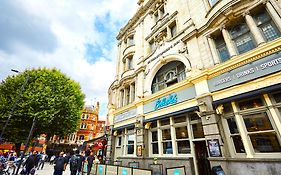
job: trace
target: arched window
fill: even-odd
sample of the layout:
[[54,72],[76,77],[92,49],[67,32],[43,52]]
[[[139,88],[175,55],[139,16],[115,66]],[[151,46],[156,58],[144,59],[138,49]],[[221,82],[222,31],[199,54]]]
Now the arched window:
[[179,61],[172,61],[162,67],[156,74],[153,80],[151,88],[152,92],[153,93],[154,93],[179,82],[185,79],[186,79],[185,69],[185,65],[181,62]]

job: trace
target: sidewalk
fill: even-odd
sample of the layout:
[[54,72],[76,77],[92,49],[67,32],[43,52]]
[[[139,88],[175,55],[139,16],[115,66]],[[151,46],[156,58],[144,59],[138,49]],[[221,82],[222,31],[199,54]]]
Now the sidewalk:
[[[53,175],[54,169],[53,165],[49,165],[49,162],[46,162],[44,167],[43,170],[38,170],[36,171],[36,175]],[[63,173],[63,175],[70,175],[69,164],[66,168],[66,169]]]

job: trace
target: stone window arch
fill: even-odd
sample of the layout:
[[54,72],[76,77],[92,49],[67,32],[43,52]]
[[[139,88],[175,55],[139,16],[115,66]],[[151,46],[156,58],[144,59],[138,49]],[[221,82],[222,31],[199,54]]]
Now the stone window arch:
[[152,82],[151,89],[152,93],[154,93],[173,85],[185,79],[186,79],[185,66],[182,62],[178,61],[171,61],[160,68],[154,77]]

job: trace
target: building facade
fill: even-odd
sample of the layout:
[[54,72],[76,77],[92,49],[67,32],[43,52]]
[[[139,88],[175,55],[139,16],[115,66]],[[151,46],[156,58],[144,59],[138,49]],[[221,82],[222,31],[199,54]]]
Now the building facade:
[[109,88],[108,114],[110,126],[107,149],[107,159],[112,161],[119,160],[125,166],[134,161],[139,162],[140,168],[150,168],[150,164],[155,160],[165,168],[185,165],[186,175],[209,175],[212,167],[220,165],[226,174],[233,175],[248,174],[252,175],[263,174],[280,174],[281,164],[281,57],[281,1],[273,0],[138,0],[139,7],[136,13],[120,31],[117,37],[118,43],[118,48],[116,78]]
[[97,103],[93,106],[85,106],[83,110],[81,115],[81,119],[77,126],[77,132],[68,135],[64,137],[54,136],[51,139],[52,143],[54,147],[59,147],[73,149],[77,149],[82,146],[84,142],[89,141],[97,137],[101,137],[99,136],[104,133],[104,131],[100,132],[104,126],[105,121],[99,121],[99,115],[98,117],[99,109],[99,103]]

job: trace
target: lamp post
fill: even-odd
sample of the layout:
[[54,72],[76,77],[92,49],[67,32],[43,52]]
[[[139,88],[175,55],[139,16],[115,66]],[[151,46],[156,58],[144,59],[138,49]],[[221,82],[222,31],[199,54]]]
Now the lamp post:
[[17,170],[15,175],[18,175],[19,170],[21,166],[24,156],[28,148],[28,144],[30,141],[30,139],[33,133],[33,131],[35,127],[36,121],[36,117],[33,118],[32,126],[31,128],[25,144],[24,152],[21,154],[21,158],[18,167],[17,165]]
[[[6,128],[11,119],[12,115],[13,116],[16,106],[18,103],[24,89],[29,79],[29,75],[28,74],[22,86],[21,87],[20,91],[16,98],[15,102],[14,102],[8,117],[5,123],[3,128],[2,129],[0,137],[0,144],[3,140],[3,136]],[[17,73],[21,73],[17,70],[12,69],[10,70]]]

